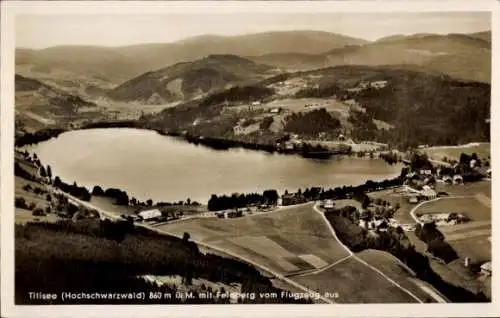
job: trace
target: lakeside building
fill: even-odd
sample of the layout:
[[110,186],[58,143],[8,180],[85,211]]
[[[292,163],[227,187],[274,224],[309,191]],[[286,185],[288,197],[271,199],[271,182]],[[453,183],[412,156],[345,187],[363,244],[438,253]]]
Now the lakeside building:
[[138,213],[139,217],[146,221],[156,219],[161,217],[162,215],[161,211],[158,209],[153,209],[149,210],[145,210]]

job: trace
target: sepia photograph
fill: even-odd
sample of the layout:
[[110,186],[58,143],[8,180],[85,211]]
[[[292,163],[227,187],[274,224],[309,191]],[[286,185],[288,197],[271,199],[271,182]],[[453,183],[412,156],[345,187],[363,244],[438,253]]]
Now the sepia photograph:
[[[2,72],[13,69],[6,81],[2,74],[2,90],[9,85],[13,96],[2,98],[2,297],[12,298],[12,307],[41,308],[62,305],[174,305],[293,305],[345,304],[356,305],[493,304],[492,287],[492,113],[492,8],[457,10],[451,5],[434,10],[381,9],[364,11],[351,5],[349,10],[337,11],[335,2],[295,5],[217,4],[207,10],[192,4],[160,2],[106,7],[96,2],[85,7],[66,2],[30,6],[8,1],[1,6],[12,13],[8,58],[2,53]],[[9,276],[9,296],[3,277]]]

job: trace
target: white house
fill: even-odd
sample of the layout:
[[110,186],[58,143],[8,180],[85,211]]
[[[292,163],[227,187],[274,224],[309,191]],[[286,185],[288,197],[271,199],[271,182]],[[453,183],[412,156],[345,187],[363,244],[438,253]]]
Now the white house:
[[370,86],[374,88],[382,88],[386,86],[387,85],[387,81],[383,80],[379,81],[375,81],[370,83]]
[[419,201],[417,196],[410,196],[408,200],[409,200],[409,203],[414,204],[418,203],[418,201]]
[[261,104],[261,102],[259,101],[254,101],[253,103],[252,101],[252,106],[257,106]]
[[491,262],[487,262],[481,265],[481,274],[489,276],[491,276],[492,271]]
[[476,166],[477,162],[476,160],[472,159],[470,162],[470,168],[474,168]]
[[449,176],[444,176],[442,180],[444,183],[450,183],[450,185],[453,181],[451,177]]
[[325,200],[324,204],[324,208],[327,209],[332,209],[334,208],[334,204],[333,200],[328,199],[326,200]]
[[453,183],[458,184],[464,183],[463,182],[463,177],[460,175],[454,175],[453,178]]
[[359,226],[366,229],[367,227],[367,223],[366,221],[361,219],[360,221],[359,219]]
[[149,210],[141,211],[138,215],[144,220],[150,220],[156,218],[163,216],[162,215],[161,211],[158,209],[153,209]]
[[430,186],[425,185],[424,187],[423,185],[423,190],[421,192],[422,195],[428,199],[433,199],[437,197],[437,195],[436,191],[429,187]]

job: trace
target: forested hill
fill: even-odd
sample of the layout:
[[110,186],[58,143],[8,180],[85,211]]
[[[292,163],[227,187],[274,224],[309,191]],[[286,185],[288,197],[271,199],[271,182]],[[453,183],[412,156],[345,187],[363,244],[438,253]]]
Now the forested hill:
[[414,146],[418,144],[444,145],[465,143],[473,141],[489,141],[490,135],[490,126],[488,120],[490,116],[490,93],[491,89],[489,84],[444,80],[437,77],[414,74],[395,80],[393,85],[377,90],[368,90],[360,93],[356,98],[359,104],[366,109],[367,113],[372,117],[389,123],[395,126],[394,131],[380,138],[389,141]]
[[145,73],[125,82],[108,92],[107,96],[115,100],[124,101],[140,101],[154,104],[185,100],[206,94],[236,84],[240,84],[259,80],[273,75],[271,66],[257,64],[252,61],[233,55],[210,55],[204,58],[194,61],[180,63],[151,72]]
[[[307,99],[313,98],[334,104],[328,110],[334,120],[340,118],[339,111],[347,111],[348,121],[343,120],[338,130],[347,132],[348,136],[356,140],[375,140],[401,147],[414,146],[421,144],[438,145],[448,145],[476,141],[489,141],[490,95],[491,89],[489,84],[475,82],[457,81],[445,75],[424,73],[404,65],[379,67],[361,66],[340,66],[312,71],[284,74],[264,80],[251,86],[230,89],[217,92],[198,101],[192,101],[182,106],[165,110],[157,116],[148,120],[158,128],[189,131],[194,122],[206,122],[211,134],[223,138],[230,138],[234,126],[238,120],[258,120],[249,113],[238,113],[234,106],[249,105],[252,100],[262,101],[262,110],[270,109],[268,105],[283,105],[283,112],[279,115],[269,115],[284,120],[283,127],[287,127],[287,121],[292,120],[297,108],[287,108],[287,104],[307,103]],[[263,134],[270,135],[262,130],[251,135],[257,142]],[[376,125],[374,121],[385,122],[390,128],[382,129]],[[319,126],[315,126],[318,131],[308,131],[311,136],[325,131]],[[304,106],[299,112],[309,112]],[[199,124],[197,131],[203,135],[202,131]],[[278,135],[280,131],[275,130],[273,134]],[[373,83],[381,85],[374,88]],[[214,130],[214,125],[220,128]]]

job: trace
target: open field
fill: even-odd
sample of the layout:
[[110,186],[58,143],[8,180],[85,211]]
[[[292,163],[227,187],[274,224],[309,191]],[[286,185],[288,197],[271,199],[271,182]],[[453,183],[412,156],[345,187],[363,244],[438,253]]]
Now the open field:
[[416,212],[417,215],[427,214],[444,213],[464,213],[468,215],[473,221],[480,221],[491,220],[491,209],[480,202],[476,197],[464,198],[443,197],[439,200],[427,203],[418,208]]
[[340,303],[413,303],[417,301],[400,289],[391,283],[378,273],[353,258],[349,258],[326,270],[316,274],[311,274],[303,276],[298,276],[293,279],[311,289],[319,291],[321,293],[338,293],[340,297],[335,300]]
[[[482,287],[482,283],[477,280],[477,276],[470,272],[463,264],[464,259],[462,258],[451,262],[447,264],[443,264],[432,258],[429,259],[431,267],[442,279],[451,284],[462,287],[476,294]],[[407,232],[406,234],[414,246],[417,251],[424,255],[426,254],[427,246],[426,244],[416,237],[415,233]],[[460,251],[456,249],[456,246],[453,247],[460,256]],[[473,255],[469,255],[470,258]]]
[[253,259],[272,269],[285,274],[291,274],[306,270],[312,270],[324,267],[348,255],[346,251],[334,240],[327,226],[319,215],[312,210],[312,203],[298,207],[288,208],[275,212],[232,219],[219,219],[211,218],[190,220],[173,224],[168,224],[157,226],[161,230],[181,235],[185,232],[189,233],[193,239],[226,249],[239,255]]
[[[444,197],[440,200],[424,204],[415,212],[420,213],[438,213],[461,212],[465,212],[474,220],[490,220],[491,216],[491,181],[479,181],[481,182],[467,183],[460,185],[450,185],[439,183],[436,186],[436,192],[445,192],[450,196],[465,196],[468,198],[450,198]],[[414,224],[415,222],[409,213],[416,205],[409,203],[407,198],[400,194],[394,192],[394,188],[389,190],[379,191],[368,193],[368,196],[373,199],[379,198],[390,202],[392,205],[399,204],[400,207],[394,215],[395,219],[402,224]]]
[[460,185],[450,185],[442,183],[438,183],[436,186],[436,191],[440,191],[447,192],[451,196],[473,196],[479,194],[483,194],[491,199],[491,181],[478,181],[480,182],[467,183]]
[[409,290],[419,298],[431,302],[437,302],[429,294],[433,295],[436,297],[445,299],[442,295],[431,286],[415,277],[415,273],[405,265],[400,262],[393,256],[387,252],[376,250],[366,250],[356,254],[360,258],[383,272],[395,281],[405,288]]
[[23,224],[29,222],[39,221],[44,222],[55,222],[61,219],[57,215],[52,213],[45,216],[33,216],[32,211],[30,210],[23,209],[19,208],[15,208],[15,223],[18,224]]
[[431,147],[424,150],[433,159],[438,160],[442,160],[444,156],[449,159],[453,159],[458,160],[462,152],[470,155],[475,152],[480,159],[487,159],[490,155],[491,151],[491,147],[490,143],[470,143],[472,144],[458,146],[444,147]]
[[[199,219],[158,226],[161,230],[179,235],[187,231],[192,238],[250,259],[286,276],[307,288],[324,293],[339,293],[339,298],[333,300],[343,303],[353,303],[357,302],[370,303],[415,302],[414,298],[369,266],[351,257],[349,252],[334,238],[327,223],[319,213],[314,211],[311,203],[260,215],[231,219]],[[389,277],[415,293],[417,297],[423,301],[430,297],[411,281],[412,274],[399,267],[398,262],[389,255],[378,258],[377,251],[370,251],[365,253],[372,266],[380,266],[381,271],[394,271]],[[352,203],[346,200],[346,204]]]
[[125,215],[135,215],[136,208],[129,206],[119,206],[115,204],[114,203],[114,199],[108,198],[106,197],[92,196],[90,202],[92,204],[106,211],[107,211],[120,215],[124,214]]
[[24,197],[28,205],[31,203],[35,203],[37,208],[41,208],[45,209],[49,204],[46,198],[46,194],[36,194],[31,191],[27,191],[22,188],[27,185],[33,188],[39,187],[40,188],[44,188],[44,186],[38,183],[30,181],[24,179],[19,177],[15,177],[15,196]]
[[335,205],[335,208],[339,209],[347,206],[351,206],[355,207],[358,211],[361,211],[362,209],[362,204],[358,201],[351,199],[345,199],[343,200],[336,200],[334,201]]

